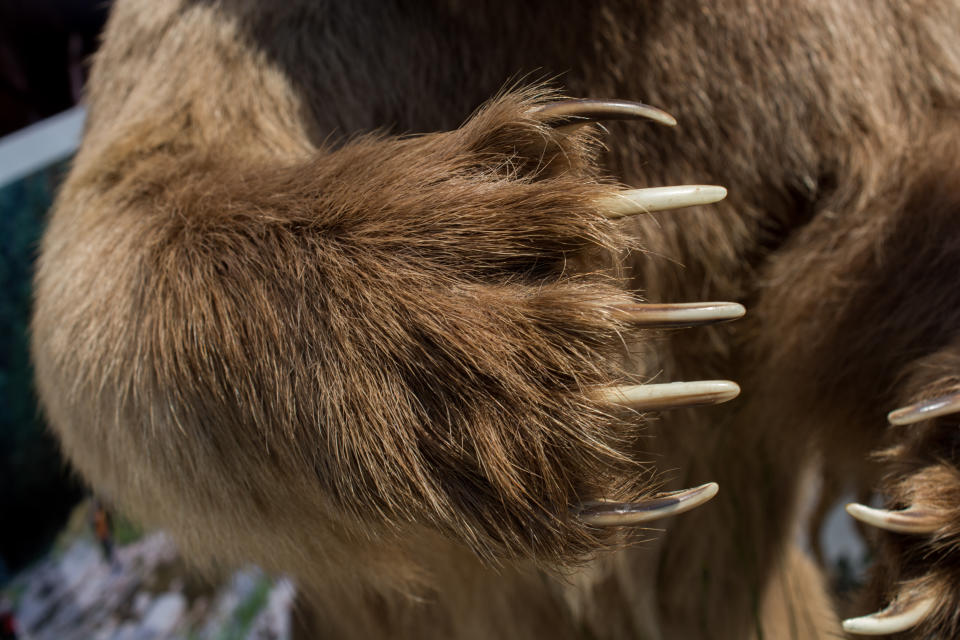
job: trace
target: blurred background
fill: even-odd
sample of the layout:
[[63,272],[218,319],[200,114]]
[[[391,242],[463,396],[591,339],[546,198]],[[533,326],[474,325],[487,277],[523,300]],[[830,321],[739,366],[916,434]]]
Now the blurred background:
[[4,0],[0,5],[0,137],[65,110],[79,102],[87,73],[87,62],[96,47],[100,31],[105,21],[109,3],[102,0]]
[[[21,569],[45,550],[82,494],[79,485],[71,480],[60,460],[53,442],[45,433],[36,406],[31,381],[26,332],[30,300],[30,273],[42,222],[66,165],[62,160],[35,171],[21,179],[0,183],[0,378],[0,523],[0,580]],[[0,4],[0,138],[75,106],[80,99],[87,71],[87,60],[94,50],[108,9],[103,1],[79,0],[3,0]],[[24,152],[5,158],[0,175],[10,175],[27,159]]]

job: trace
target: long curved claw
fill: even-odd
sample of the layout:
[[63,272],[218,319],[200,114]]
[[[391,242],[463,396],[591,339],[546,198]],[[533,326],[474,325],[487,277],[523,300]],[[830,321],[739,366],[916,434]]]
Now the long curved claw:
[[902,598],[898,597],[887,608],[870,615],[845,620],[842,624],[844,631],[854,634],[865,635],[885,635],[898,633],[911,629],[928,616],[934,606],[934,599],[923,597],[912,597]]
[[639,411],[648,410],[663,410],[704,405],[720,404],[736,398],[740,392],[740,387],[732,381],[718,380],[680,382],[656,384],[627,385],[612,387],[603,390],[600,395],[601,400],[623,407]]
[[685,512],[704,504],[716,495],[719,487],[716,483],[711,482],[694,488],[660,494],[648,500],[632,503],[598,502],[584,504],[578,515],[582,520],[591,525],[604,527],[609,526],[636,525]]
[[725,198],[728,192],[724,187],[711,185],[681,185],[675,186],[625,190],[604,198],[597,204],[607,218],[614,219],[634,215],[715,203]]
[[604,120],[628,120],[647,119],[669,126],[674,126],[678,123],[670,114],[660,109],[639,102],[611,99],[567,99],[546,104],[536,108],[534,112],[555,121],[554,126],[558,128],[576,127]]
[[604,306],[618,319],[644,328],[677,328],[698,326],[726,322],[741,318],[745,313],[745,308],[740,304],[729,302],[699,302],[692,303],[655,304],[651,303],[617,303]]
[[935,532],[940,526],[940,519],[932,512],[914,507],[900,511],[893,511],[873,508],[857,503],[851,503],[846,506],[847,513],[861,522],[892,532],[912,534],[927,534]]
[[960,412],[960,392],[929,400],[921,401],[893,411],[888,414],[888,421],[894,425],[906,425],[954,413]]

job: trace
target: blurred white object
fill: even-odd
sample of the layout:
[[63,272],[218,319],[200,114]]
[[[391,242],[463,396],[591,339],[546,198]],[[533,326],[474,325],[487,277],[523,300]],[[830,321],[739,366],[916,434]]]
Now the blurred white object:
[[71,155],[78,147],[82,133],[85,116],[85,108],[78,106],[0,138],[0,188],[10,183]]

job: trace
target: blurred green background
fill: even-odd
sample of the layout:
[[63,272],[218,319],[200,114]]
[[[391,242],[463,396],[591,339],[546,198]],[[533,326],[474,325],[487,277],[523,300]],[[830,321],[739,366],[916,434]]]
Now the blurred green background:
[[[27,334],[32,266],[44,219],[57,186],[65,173],[67,163],[57,163],[21,180],[0,186],[0,586],[7,580],[7,576],[40,555],[51,543],[71,507],[82,494],[78,484],[71,482],[52,439],[46,433],[32,390]],[[99,34],[107,14],[110,0],[0,0],[0,138],[73,107],[82,95],[91,57],[99,42]],[[8,157],[4,160],[18,166],[21,158]]]
[[0,584],[47,549],[63,524],[71,508],[82,495],[81,487],[71,476],[60,457],[55,442],[47,432],[36,402],[29,357],[28,334],[32,270],[43,225],[57,187],[67,171],[67,162],[61,162],[0,188]]

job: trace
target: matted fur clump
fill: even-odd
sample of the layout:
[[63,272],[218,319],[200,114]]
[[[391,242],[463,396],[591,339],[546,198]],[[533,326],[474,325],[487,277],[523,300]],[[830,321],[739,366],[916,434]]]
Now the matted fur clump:
[[[32,331],[38,387],[46,416],[72,464],[97,491],[146,523],[169,528],[197,563],[254,561],[299,578],[303,637],[832,638],[841,633],[838,616],[888,607],[882,615],[847,621],[848,631],[902,632],[917,638],[958,636],[958,421],[960,184],[960,8],[953,2],[800,1],[574,2],[265,3],[253,0],[117,0],[91,75],[87,131],[41,246]],[[815,563],[794,544],[807,480],[818,472],[825,479],[820,513],[848,486],[886,498],[889,511],[853,506],[850,513],[882,531],[873,583],[855,605],[834,602]],[[719,407],[648,412],[638,385],[730,377],[742,383],[743,397]],[[751,310],[741,322],[656,333],[644,328],[642,303],[741,301]],[[643,214],[627,187],[725,185],[730,197],[714,206]],[[637,116],[629,103],[561,103],[568,96],[648,102],[672,111],[678,126],[556,117],[565,108]],[[713,488],[721,493],[691,513],[649,521],[637,513],[673,514],[681,487]],[[509,83],[520,77],[556,77],[551,88]],[[663,532],[613,526],[632,518]]]

